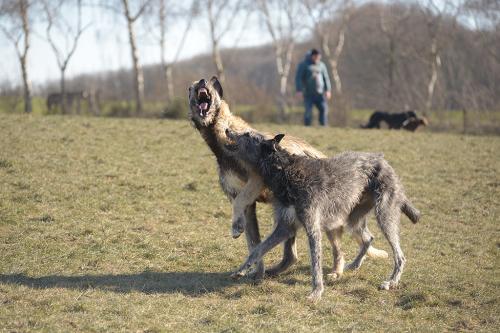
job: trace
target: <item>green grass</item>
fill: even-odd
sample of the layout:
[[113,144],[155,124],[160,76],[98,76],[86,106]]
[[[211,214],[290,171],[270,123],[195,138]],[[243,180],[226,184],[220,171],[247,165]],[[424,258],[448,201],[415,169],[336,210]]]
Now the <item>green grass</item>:
[[[500,176],[500,138],[394,131],[365,131],[349,129],[327,129],[258,125],[262,130],[281,131],[302,137],[329,155],[346,150],[382,151],[401,177],[408,195],[424,215],[419,225],[412,225],[405,217],[402,221],[402,246],[408,260],[400,289],[388,292],[377,291],[377,286],[392,272],[391,260],[367,260],[359,272],[346,274],[339,281],[328,281],[322,302],[314,305],[306,301],[310,286],[308,251],[303,231],[299,238],[299,262],[287,273],[254,286],[250,280],[231,281],[229,275],[244,259],[247,252],[244,239],[233,240],[230,236],[230,206],[218,186],[215,160],[197,132],[185,121],[10,115],[0,114],[0,331],[99,331],[159,332],[164,331],[253,331],[394,331],[498,331],[500,308],[500,230],[499,226]],[[271,229],[271,209],[260,205],[259,214],[263,234]],[[371,217],[369,224],[376,237],[375,246],[390,250]],[[350,237],[344,235],[343,248],[351,260],[357,248]],[[328,270],[333,259],[324,240],[324,267]],[[266,263],[277,261],[280,250],[266,256]]]

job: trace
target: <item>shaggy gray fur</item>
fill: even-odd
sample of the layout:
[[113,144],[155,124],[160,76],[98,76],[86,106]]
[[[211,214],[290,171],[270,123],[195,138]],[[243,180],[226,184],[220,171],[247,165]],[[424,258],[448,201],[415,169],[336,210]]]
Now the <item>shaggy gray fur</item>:
[[[380,288],[385,290],[397,287],[406,260],[400,246],[399,231],[399,223],[401,210],[416,224],[420,214],[406,197],[401,184],[395,172],[381,154],[374,153],[346,152],[329,159],[316,159],[292,155],[280,148],[279,143],[284,135],[281,134],[270,140],[257,133],[247,133],[240,135],[228,130],[227,134],[235,143],[226,145],[226,150],[252,167],[263,177],[265,184],[274,192],[275,229],[261,244],[254,248],[246,261],[233,276],[238,277],[245,275],[247,270],[266,253],[281,242],[295,236],[297,230],[301,225],[305,228],[309,242],[312,271],[313,292],[308,298],[313,301],[319,300],[324,288],[321,261],[321,231],[324,230],[334,246],[334,254],[340,252],[339,237],[338,231],[345,227],[364,230],[366,225],[365,215],[374,208],[377,223],[391,246],[394,256],[394,270],[388,281],[383,282]],[[364,246],[352,265],[360,265],[373,238],[369,233],[361,233]]]

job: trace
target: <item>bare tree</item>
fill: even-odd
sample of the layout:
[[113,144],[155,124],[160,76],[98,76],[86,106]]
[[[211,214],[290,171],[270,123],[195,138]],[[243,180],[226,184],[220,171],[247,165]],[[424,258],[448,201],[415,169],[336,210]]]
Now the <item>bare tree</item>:
[[[157,40],[160,47],[160,59],[162,70],[164,74],[166,84],[167,96],[168,101],[172,99],[174,95],[174,89],[172,68],[177,62],[185,43],[187,37],[192,25],[192,23],[197,14],[197,0],[192,1],[187,11],[180,9],[175,10],[173,2],[170,2],[166,0],[157,0],[155,11],[158,10],[157,17],[158,17],[159,33]],[[172,25],[171,21],[177,20],[182,17],[186,18],[186,23],[179,43],[176,48],[170,43],[171,49],[175,48],[175,52],[173,58],[168,62],[166,54],[167,45],[167,41],[166,37],[167,33],[167,27]]]
[[442,42],[444,38],[440,38],[442,33],[442,26],[444,19],[456,19],[460,9],[460,7],[457,1],[440,1],[440,4],[435,0],[426,0],[424,8],[426,19],[426,25],[428,36],[428,50],[424,54],[424,61],[429,69],[429,73],[426,86],[426,94],[424,114],[427,114],[432,108],[433,99],[438,78],[441,66],[441,54]]
[[387,67],[387,78],[388,82],[387,91],[387,101],[391,106],[394,101],[395,79],[397,63],[398,44],[400,40],[400,35],[405,31],[401,28],[406,20],[410,17],[410,11],[408,6],[387,6],[381,7],[380,14],[380,28],[383,34],[386,38],[388,42]]
[[[43,4],[47,22],[46,33],[46,37],[56,58],[57,64],[61,73],[60,82],[60,91],[62,98],[62,114],[68,113],[68,109],[66,94],[66,73],[69,63],[75,52],[80,38],[85,30],[90,25],[82,26],[82,0],[75,0],[77,14],[75,26],[70,21],[65,18],[67,12],[62,12],[63,8],[65,4],[70,4],[69,0],[50,1],[44,0]],[[58,45],[53,36],[54,29],[58,30],[60,36],[64,36],[66,48]]]
[[244,1],[240,0],[204,0],[202,5],[206,5],[210,34],[212,50],[212,56],[218,77],[221,82],[225,82],[224,67],[220,52],[220,43],[225,34],[232,28],[233,23],[242,7]]
[[498,53],[498,47],[500,44],[500,2],[488,0],[465,0],[462,5],[463,13],[469,18],[473,19],[475,31],[480,33],[482,45],[490,56],[492,58],[500,65],[500,53]]
[[279,107],[281,120],[285,120],[288,109],[287,100],[287,91],[288,81],[296,38],[301,29],[299,28],[301,11],[297,1],[293,0],[274,0],[270,1],[264,0],[259,0],[257,3],[259,10],[264,19],[266,27],[272,39],[272,43],[274,51],[276,67],[279,78]]
[[144,88],[144,79],[143,70],[140,62],[135,30],[134,25],[139,18],[144,12],[151,0],[142,0],[139,4],[138,8],[135,13],[132,13],[132,9],[129,0],[121,0],[123,13],[126,20],[131,54],[134,78],[135,111],[138,116],[143,112]]
[[[308,13],[313,25],[313,30],[320,43],[323,55],[330,66],[331,74],[335,84],[336,93],[342,96],[342,81],[338,70],[339,60],[344,48],[346,31],[351,15],[351,0],[304,0]],[[333,30],[329,21],[335,15],[339,16],[339,29]],[[336,31],[336,36],[332,36],[333,31]],[[335,45],[332,45],[332,39],[335,40]]]
[[31,82],[29,78],[27,62],[28,58],[28,53],[30,46],[31,31],[29,15],[30,9],[33,4],[27,0],[6,0],[1,3],[0,8],[0,16],[3,16],[6,22],[8,23],[0,25],[0,29],[4,32],[5,36],[11,41],[15,49],[21,68],[24,96],[24,110],[27,114],[32,112],[32,99]]

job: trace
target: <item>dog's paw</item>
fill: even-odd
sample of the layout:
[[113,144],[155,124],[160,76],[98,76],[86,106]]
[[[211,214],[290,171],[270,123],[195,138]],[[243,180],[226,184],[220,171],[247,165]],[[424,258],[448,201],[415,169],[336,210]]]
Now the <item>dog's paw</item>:
[[233,272],[230,276],[231,279],[236,280],[237,280],[245,276],[244,272],[240,271],[236,271],[238,272]]
[[260,268],[258,266],[248,272],[247,276],[252,279],[257,283],[263,280],[265,275],[265,272],[263,268],[264,267]]
[[315,290],[307,297],[307,301],[312,303],[316,303],[320,301],[323,291],[324,290]]
[[232,238],[235,239],[239,238],[242,233],[242,232],[239,231],[234,229],[233,227],[231,234]]
[[343,273],[337,272],[332,272],[327,274],[327,277],[334,280],[341,278],[342,274]]
[[232,237],[236,239],[237,238],[244,232],[244,218],[240,217],[235,220],[233,220],[232,225]]
[[345,265],[344,267],[344,271],[345,270],[355,271],[359,269],[361,265],[361,263],[352,261],[351,263]]
[[379,286],[379,290],[387,290],[396,289],[398,285],[397,283],[391,280],[389,281],[385,281]]

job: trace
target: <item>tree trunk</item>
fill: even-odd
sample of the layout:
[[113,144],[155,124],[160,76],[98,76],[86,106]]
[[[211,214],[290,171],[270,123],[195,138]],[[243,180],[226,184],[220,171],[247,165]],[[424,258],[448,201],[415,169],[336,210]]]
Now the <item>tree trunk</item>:
[[334,53],[331,52],[329,42],[329,35],[323,31],[317,31],[320,39],[322,51],[324,55],[326,60],[330,66],[330,74],[333,79],[337,95],[342,95],[342,84],[340,75],[338,70],[338,66],[339,60],[344,48],[345,40],[345,33],[346,27],[344,22],[340,28]]
[[280,118],[281,121],[286,121],[288,115],[289,107],[287,101],[287,97],[288,79],[290,71],[293,53],[294,47],[294,43],[292,40],[286,47],[285,53],[283,55],[283,48],[276,44],[275,49],[276,62],[277,70],[279,77],[280,94],[278,106],[279,106]]
[[286,121],[288,113],[287,92],[287,90],[288,74],[282,73],[279,78],[280,82],[280,94],[278,104],[280,117],[280,121]]
[[438,79],[438,70],[441,64],[439,53],[437,46],[437,40],[433,39],[431,47],[431,73],[428,84],[427,89],[427,98],[425,106],[425,110],[424,115],[426,115],[431,110],[432,106],[432,102],[436,84]]
[[170,64],[165,64],[164,69],[165,81],[166,79],[167,97],[170,102],[173,99],[174,95],[173,75],[172,70],[172,65]]
[[338,68],[339,59],[342,53],[345,41],[345,26],[340,28],[340,29],[336,47],[333,56],[330,49],[329,40],[329,36],[327,33],[320,31],[317,32],[319,36],[322,50],[326,61],[329,65],[329,74],[333,79],[336,93],[333,97],[333,106],[334,118],[338,126],[343,126],[347,123],[346,115],[347,117],[347,112],[345,100],[342,94],[342,83]]
[[142,68],[139,61],[139,56],[136,42],[136,38],[133,25],[134,21],[131,16],[129,11],[128,0],[122,0],[124,8],[125,16],[127,20],[127,25],[129,37],[129,41],[131,49],[132,62],[134,78],[134,91],[136,108],[136,115],[142,114],[143,110],[144,88],[144,80]]
[[388,76],[389,84],[387,94],[388,101],[392,108],[393,97],[394,81],[395,53],[395,43],[393,37],[390,37],[389,44],[389,48],[388,71]]
[[166,13],[165,4],[164,0],[161,0],[160,3],[159,13],[160,35],[160,54],[162,70],[165,78],[166,88],[167,103],[173,99],[174,92],[173,91],[172,72],[171,65],[166,63],[165,54],[165,38],[166,30],[165,26],[166,20]]
[[62,67],[64,68],[61,68],[60,90],[61,96],[61,110],[62,114],[67,114],[68,112],[67,104],[67,100],[65,84],[65,72],[66,68]]
[[330,63],[332,69],[332,73],[333,79],[335,83],[335,88],[338,96],[342,95],[342,85],[341,80],[338,69],[338,63],[344,47],[345,37],[345,26],[342,26],[340,29],[336,48],[334,54],[334,55]]
[[144,81],[142,67],[140,66],[139,59],[138,51],[137,49],[135,36],[132,23],[130,21],[129,26],[129,36],[131,49],[132,59],[134,78],[134,85],[136,104],[136,114],[138,115],[142,114],[143,110],[144,88]]
[[166,86],[167,103],[173,99],[174,93],[173,82],[172,65],[166,62],[165,59],[165,54],[164,39],[165,38],[161,37],[162,42],[160,42],[161,46],[161,65],[165,80]]
[[26,0],[20,0],[20,14],[22,22],[22,27],[24,35],[24,52],[19,56],[21,67],[22,77],[23,81],[24,95],[24,109],[26,113],[32,113],[32,100],[31,83],[28,76],[27,59],[28,52],[30,45],[29,41],[30,37],[30,30],[28,18],[28,7],[29,5]]
[[28,76],[27,63],[27,61],[26,56],[20,58],[22,76],[24,93],[24,109],[25,113],[31,113],[32,111],[32,100],[31,83]]
[[225,79],[224,68],[222,60],[218,43],[218,41],[213,41],[212,44],[213,44],[212,49],[214,65],[215,65],[217,73],[217,76],[220,82],[223,84],[225,83]]
[[285,121],[287,117],[289,109],[288,107],[286,89],[288,79],[288,75],[282,75],[280,78],[280,95],[279,108],[281,121]]

